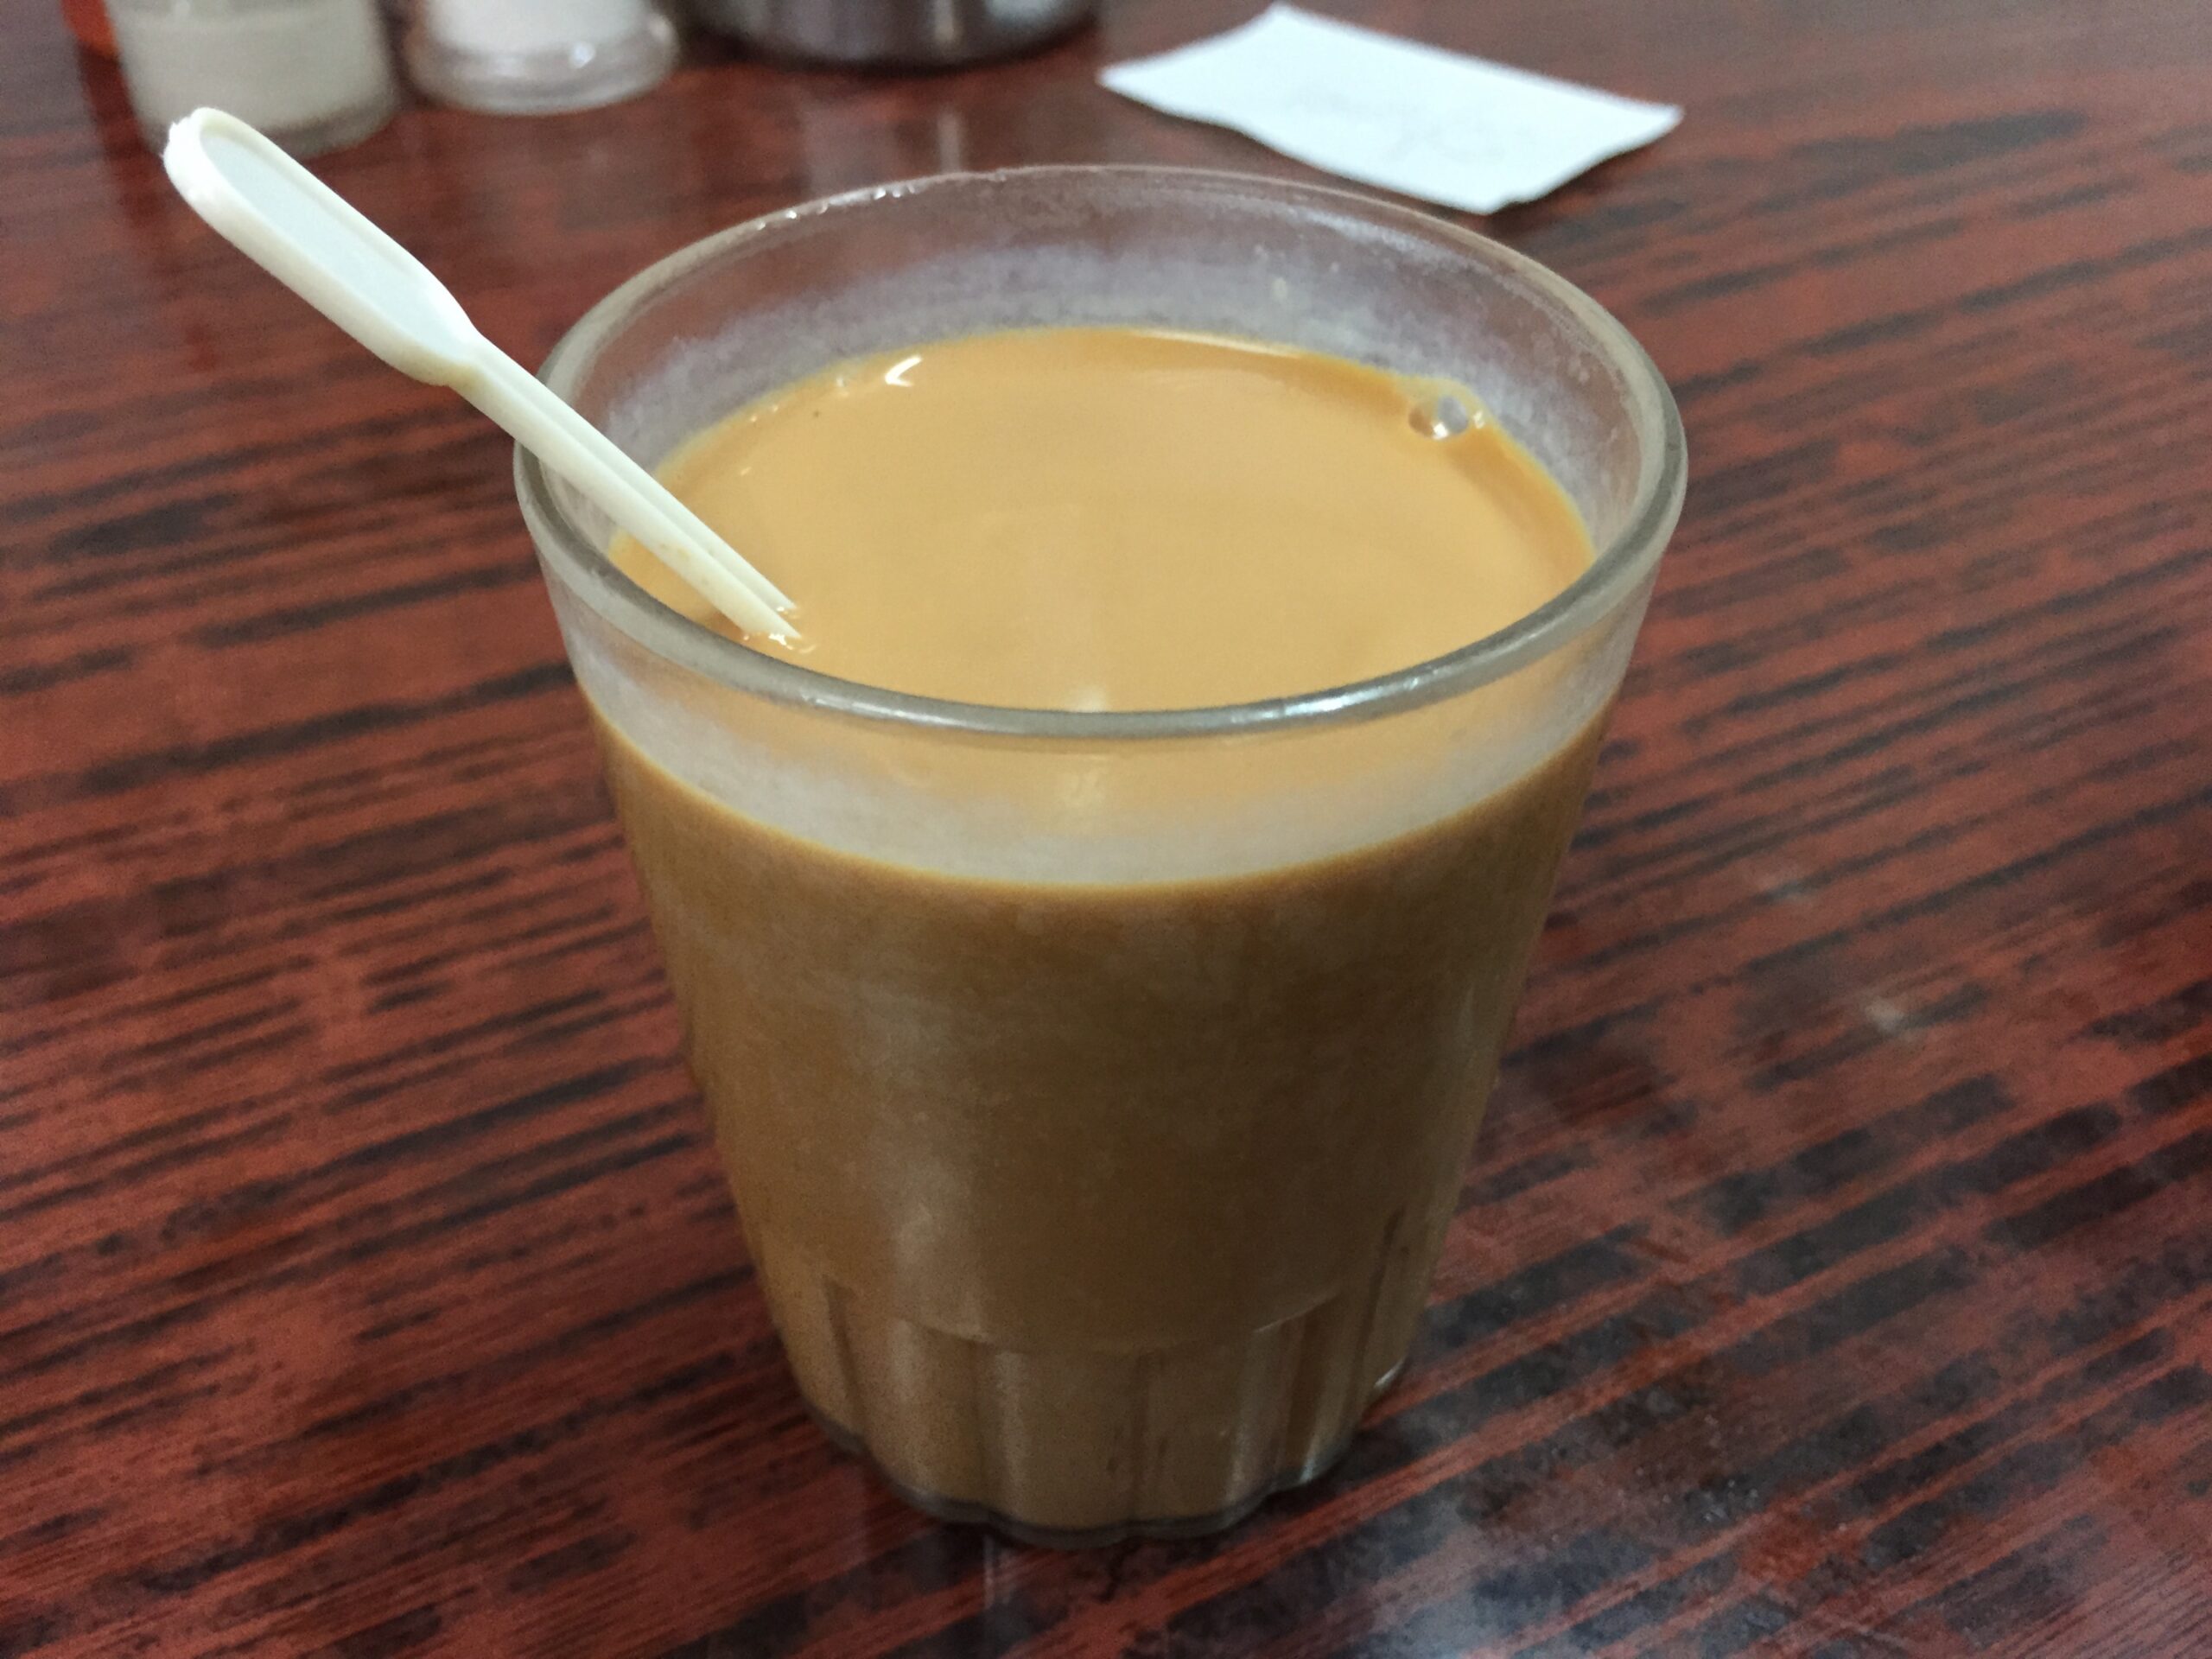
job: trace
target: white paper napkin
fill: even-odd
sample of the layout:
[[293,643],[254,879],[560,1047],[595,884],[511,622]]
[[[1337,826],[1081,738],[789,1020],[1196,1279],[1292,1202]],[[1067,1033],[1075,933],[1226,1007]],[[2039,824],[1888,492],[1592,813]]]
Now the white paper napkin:
[[1680,108],[1644,103],[1411,41],[1277,4],[1251,22],[1219,36],[1151,58],[1109,67],[1099,77],[1106,87],[1166,112],[1230,127],[1295,159],[1337,175],[1481,214],[1540,197],[1599,162],[1658,139],[1681,121]]

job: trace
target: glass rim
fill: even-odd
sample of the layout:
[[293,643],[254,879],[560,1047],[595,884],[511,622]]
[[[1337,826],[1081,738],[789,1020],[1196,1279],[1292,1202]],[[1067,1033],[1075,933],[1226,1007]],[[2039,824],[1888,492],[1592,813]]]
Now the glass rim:
[[1159,710],[1076,711],[970,702],[905,693],[846,679],[751,649],[664,605],[625,577],[562,504],[541,461],[518,444],[515,452],[516,491],[536,545],[568,588],[620,632],[656,656],[737,692],[873,722],[980,736],[1097,743],[1253,733],[1377,717],[1480,688],[1561,648],[1611,614],[1652,570],[1678,520],[1685,488],[1686,443],[1675,400],[1655,365],[1627,330],[1592,298],[1533,258],[1440,217],[1356,192],[1230,171],[1141,164],[1039,166],[944,174],[848,191],[757,217],[687,245],[639,271],[597,302],[556,344],[539,376],[569,401],[601,348],[655,296],[700,266],[732,252],[886,200],[1016,182],[1082,184],[1103,179],[1188,190],[1263,194],[1293,205],[1303,201],[1459,245],[1480,261],[1508,270],[1571,316],[1622,375],[1642,443],[1637,493],[1623,529],[1599,550],[1590,567],[1553,599],[1503,629],[1407,668],[1333,687],[1241,703]]

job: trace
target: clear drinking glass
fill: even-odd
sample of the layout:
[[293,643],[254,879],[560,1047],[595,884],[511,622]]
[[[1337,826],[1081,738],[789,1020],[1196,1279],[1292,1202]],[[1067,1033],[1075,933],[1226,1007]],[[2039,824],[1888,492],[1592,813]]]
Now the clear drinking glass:
[[203,105],[219,106],[251,123],[296,156],[312,156],[361,141],[383,126],[397,107],[399,96],[380,9],[375,0],[109,0],[109,13],[133,111],[148,145],[158,155],[165,147],[169,124]]
[[647,463],[753,397],[840,359],[983,330],[1052,324],[1138,325],[1260,338],[1467,385],[1577,502],[1600,552],[1583,578],[1521,623],[1446,657],[1369,682],[1230,709],[1087,714],[962,705],[874,690],[751,652],[658,605],[607,563],[605,518],[524,454],[517,481],[577,677],[588,698],[759,1276],[802,1392],[823,1424],[925,1509],[1058,1543],[1209,1530],[1327,1467],[1408,1353],[1527,962],[1684,485],[1681,429],[1664,383],[1619,325],[1560,277],[1431,216],[1337,191],[1198,171],[1103,167],[961,175],[859,192],[753,221],[677,252],[602,301],[553,353],[549,383]]

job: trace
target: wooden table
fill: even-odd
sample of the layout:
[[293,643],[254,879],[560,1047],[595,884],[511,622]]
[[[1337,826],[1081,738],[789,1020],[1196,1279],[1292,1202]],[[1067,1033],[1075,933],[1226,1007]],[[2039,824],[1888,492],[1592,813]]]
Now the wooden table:
[[[1191,1655],[2212,1654],[2212,36],[2198,2],[1387,0],[1343,9],[1433,41],[1688,106],[1676,135],[1485,228],[1560,268],[1627,321],[1678,388],[1695,477],[1410,1371],[1337,1473],[1218,1540],[1058,1555],[924,1521],[828,1446],[803,1414],[750,1281],[573,686],[510,493],[507,445],[456,403],[379,368],[216,243],[171,197],[105,66],[76,60],[46,4],[11,0],[1,62],[0,747],[0,1655]],[[1027,63],[922,81],[781,72],[702,49],[667,88],[620,109],[531,122],[416,109],[324,171],[451,278],[495,338],[531,358],[619,278],[695,236],[818,192],[948,167],[1135,157],[1297,173],[1243,140],[1122,105],[1090,84],[1100,63],[1234,22],[1239,0],[1131,0],[1092,35]]]

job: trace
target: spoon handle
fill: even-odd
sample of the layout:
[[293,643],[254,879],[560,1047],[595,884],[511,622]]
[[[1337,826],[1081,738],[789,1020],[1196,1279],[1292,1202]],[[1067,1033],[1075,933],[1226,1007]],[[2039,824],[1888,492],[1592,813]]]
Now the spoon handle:
[[173,125],[163,157],[168,174],[187,201],[213,228],[385,362],[416,378],[455,389],[582,493],[747,632],[790,639],[789,600],[616,444],[480,334],[448,289],[398,244],[251,126],[220,111],[202,108]]

